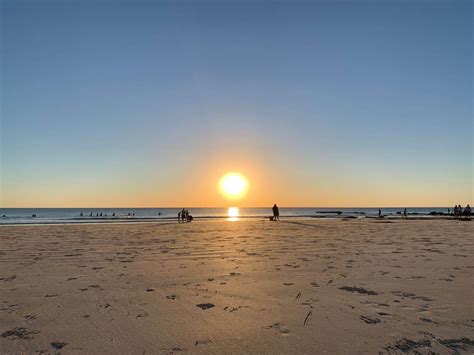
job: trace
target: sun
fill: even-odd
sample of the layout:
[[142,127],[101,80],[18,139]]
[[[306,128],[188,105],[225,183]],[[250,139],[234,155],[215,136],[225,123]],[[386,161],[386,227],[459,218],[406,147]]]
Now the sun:
[[247,178],[243,175],[239,173],[228,173],[222,177],[219,182],[219,189],[222,194],[226,197],[232,199],[239,199],[243,197],[247,193],[248,187],[248,182]]

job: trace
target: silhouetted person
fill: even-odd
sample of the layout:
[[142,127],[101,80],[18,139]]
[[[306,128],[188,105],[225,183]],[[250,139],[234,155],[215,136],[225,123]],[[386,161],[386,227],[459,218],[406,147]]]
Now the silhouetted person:
[[272,206],[273,216],[273,220],[275,221],[279,220],[279,209],[275,203],[273,207]]
[[405,208],[403,213],[403,217],[406,218],[407,218],[407,209]]
[[181,220],[181,213],[183,212],[179,211],[178,214],[178,221],[180,224]]
[[382,218],[382,213],[381,209],[378,209],[378,218]]
[[184,223],[186,219],[186,212],[184,208],[183,208],[181,212],[181,218]]
[[468,203],[464,211],[464,215],[466,219],[471,216],[471,208],[469,204]]
[[188,223],[189,221],[189,212],[187,209],[185,212],[185,219]]
[[111,215],[114,217],[115,217],[115,212]]
[[7,216],[4,214],[1,216],[4,218]]
[[90,216],[91,218],[93,214],[93,213],[91,211]]
[[33,214],[32,217],[35,218],[36,216],[36,214]]

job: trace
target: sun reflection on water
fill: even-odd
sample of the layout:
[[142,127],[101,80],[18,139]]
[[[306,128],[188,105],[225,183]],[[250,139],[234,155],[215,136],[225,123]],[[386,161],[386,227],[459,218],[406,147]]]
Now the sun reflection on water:
[[240,212],[238,207],[229,207],[227,213],[229,222],[230,221],[237,221],[239,220]]

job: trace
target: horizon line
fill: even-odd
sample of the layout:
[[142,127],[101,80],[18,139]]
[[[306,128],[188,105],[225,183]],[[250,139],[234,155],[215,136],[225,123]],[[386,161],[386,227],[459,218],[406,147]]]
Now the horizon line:
[[[0,209],[114,209],[112,208],[121,209],[128,209],[126,208],[135,209],[180,209],[184,208],[191,209],[205,208],[209,209],[228,208],[232,207],[243,208],[251,208],[260,209],[271,208],[271,205],[265,206],[260,206],[256,207],[248,206],[240,206],[231,205],[227,206],[223,206],[203,207],[193,206],[189,207],[183,206],[175,207],[177,206],[167,207],[162,206],[158,207],[135,207],[131,206],[123,207],[116,206],[110,207],[100,206],[102,207],[82,207],[84,206],[76,207],[0,207]],[[453,206],[344,206],[278,206],[279,208],[308,209],[313,208],[317,209],[324,208],[336,209],[338,208],[345,209],[354,208],[352,209],[363,208],[430,208],[450,208]]]

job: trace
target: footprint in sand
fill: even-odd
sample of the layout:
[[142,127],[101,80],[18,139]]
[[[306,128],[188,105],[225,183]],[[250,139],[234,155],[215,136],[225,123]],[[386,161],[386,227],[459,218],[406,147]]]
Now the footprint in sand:
[[31,335],[39,333],[39,331],[34,330],[30,330],[24,327],[16,327],[14,328],[6,331],[1,334],[2,338],[7,338],[18,339],[27,340],[31,338],[30,334]]
[[374,324],[380,323],[382,321],[378,318],[373,317],[375,318],[361,315],[363,316],[360,316],[360,319],[364,321],[365,323],[373,325]]
[[64,342],[52,342],[51,344],[50,342],[50,346],[54,349],[57,350],[61,349],[68,344]]
[[203,310],[205,310],[215,307],[215,305],[211,303],[203,303],[201,304],[197,304],[196,307],[198,307],[202,309]]
[[212,340],[208,339],[206,340],[196,340],[195,345],[195,346],[202,345],[206,345],[212,342],[210,341]]
[[278,322],[266,327],[263,328],[266,329],[272,329],[279,332],[282,335],[286,335],[290,334],[290,330],[284,325]]

